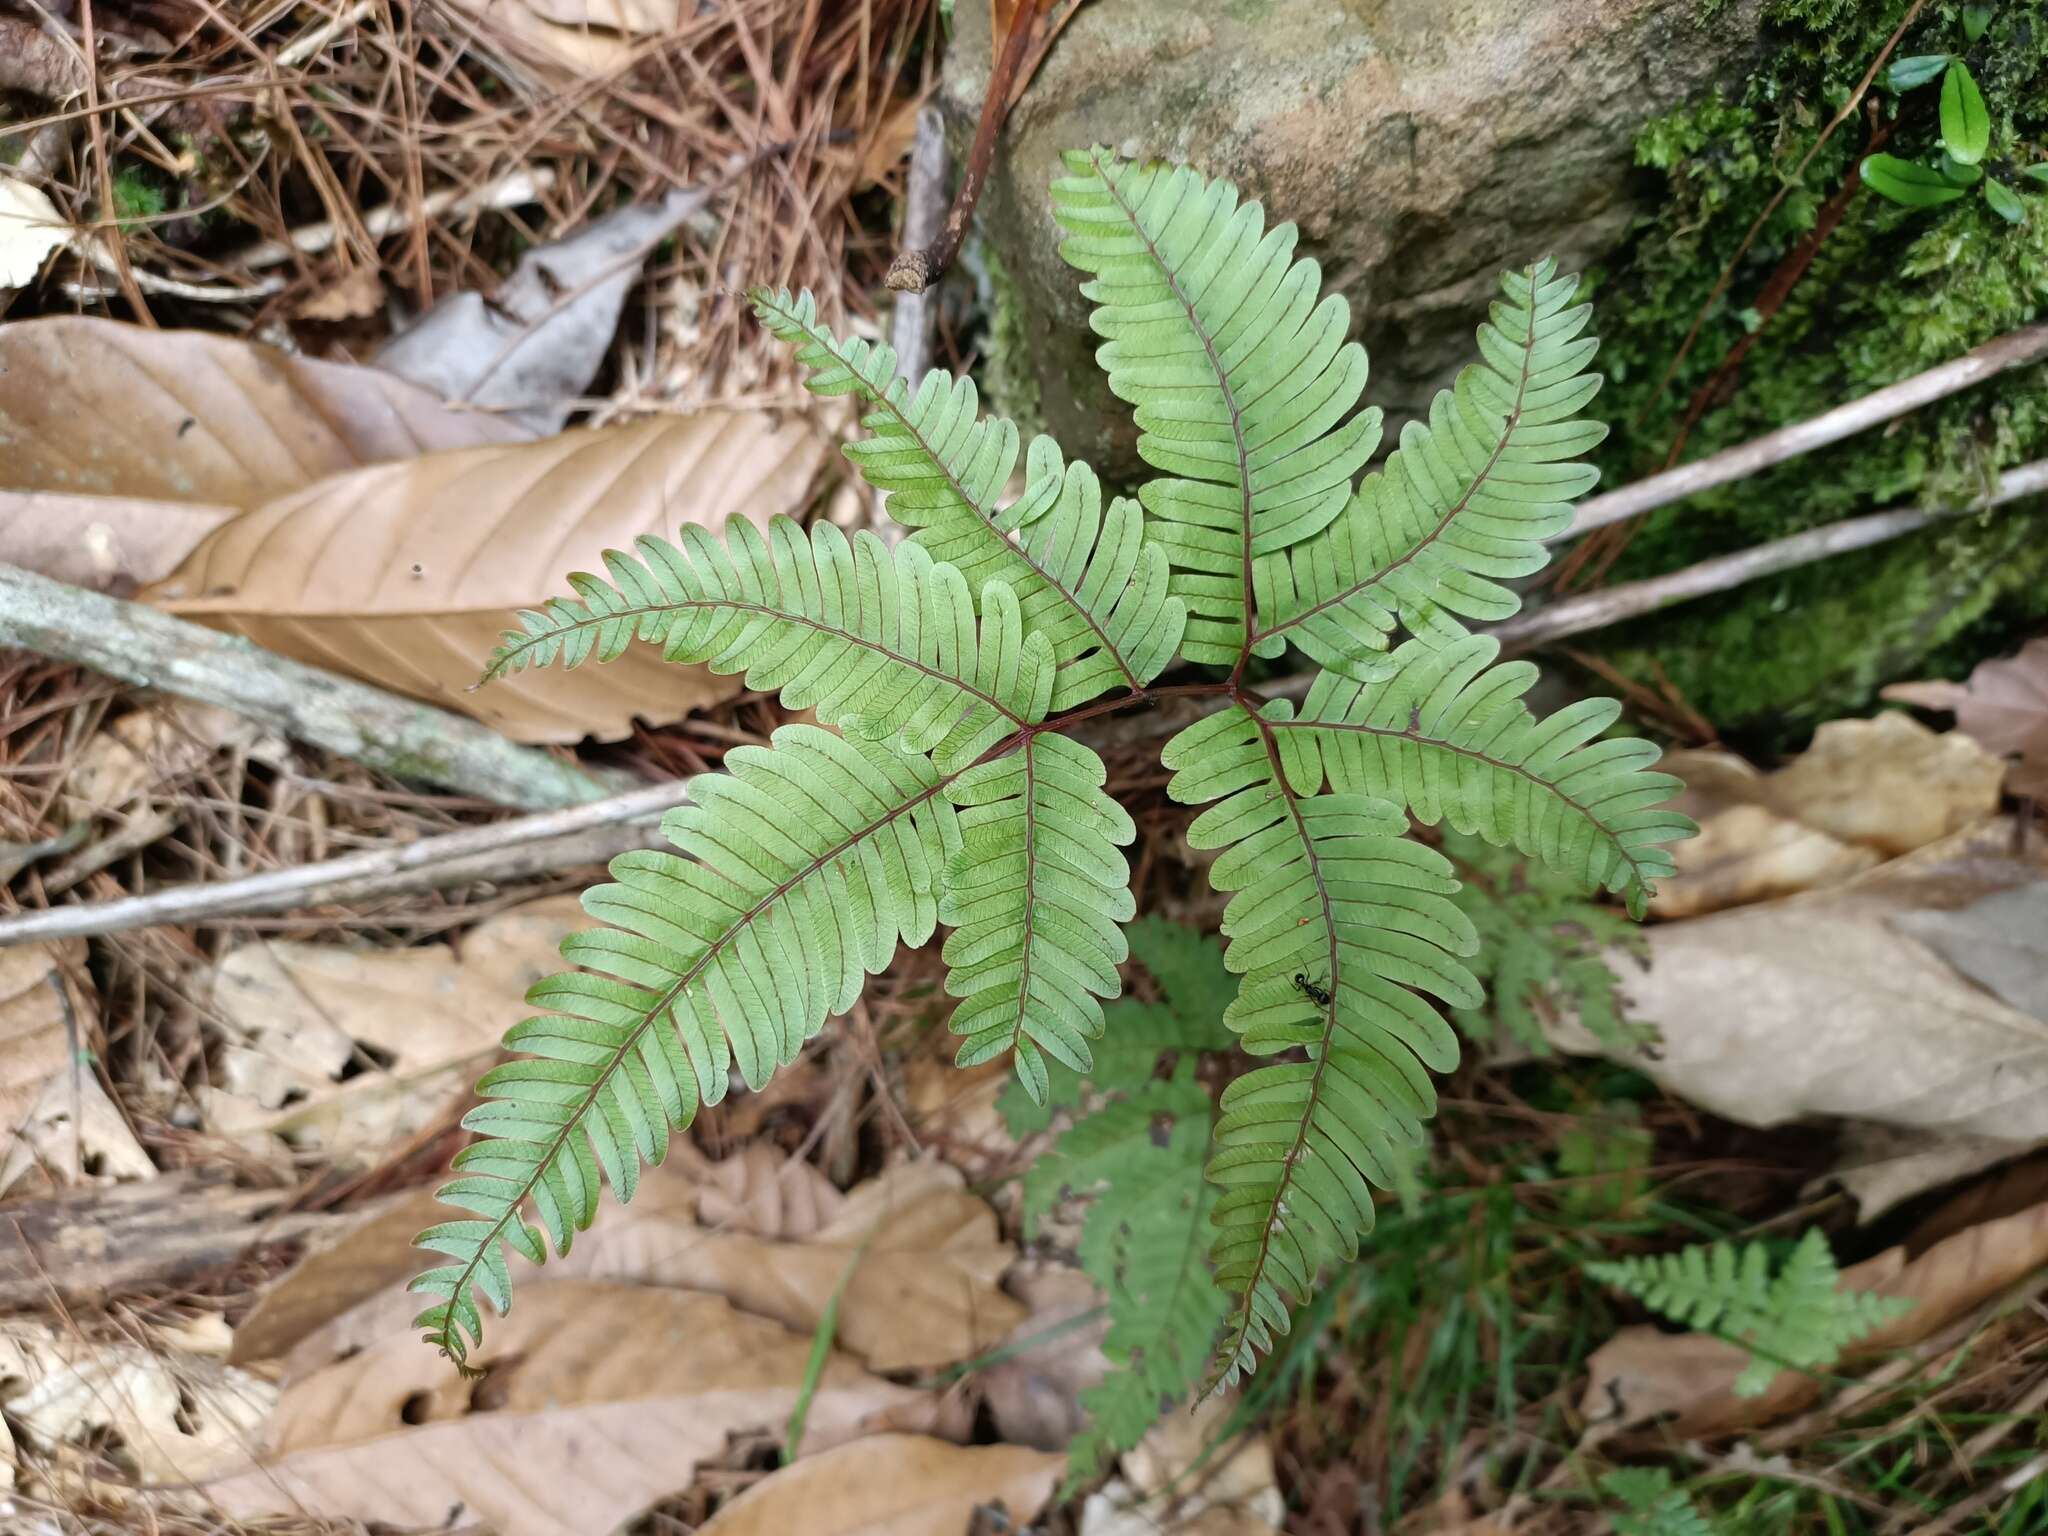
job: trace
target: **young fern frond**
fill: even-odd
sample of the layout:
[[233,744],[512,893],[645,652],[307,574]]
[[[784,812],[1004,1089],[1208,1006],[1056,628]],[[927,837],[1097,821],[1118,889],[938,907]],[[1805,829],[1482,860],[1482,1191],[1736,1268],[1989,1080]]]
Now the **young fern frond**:
[[1602,1476],[1599,1488],[1624,1508],[1613,1516],[1614,1536],[1716,1536],[1718,1527],[1700,1512],[1684,1489],[1674,1486],[1669,1470],[1661,1468],[1619,1468]]
[[1016,593],[1027,627],[1052,643],[1058,668],[1050,707],[1061,711],[1115,689],[1133,690],[1157,676],[1175,657],[1186,617],[1180,599],[1170,596],[1166,554],[1146,533],[1138,505],[1120,497],[1104,508],[1096,475],[1085,463],[1066,464],[1056,444],[1041,435],[1029,445],[1024,491],[1008,508],[997,504],[1018,462],[1020,433],[1007,419],[978,417],[975,385],[933,370],[915,391],[896,377],[897,359],[889,347],[836,337],[820,323],[810,294],[756,293],[755,310],[772,333],[796,347],[799,361],[813,371],[808,387],[822,396],[853,394],[870,408],[862,423],[874,436],[848,446],[847,454],[870,483],[885,493],[888,512],[934,559],[959,568],[974,591],[1000,578]]
[[1673,872],[1665,843],[1686,833],[1691,823],[1660,806],[1680,787],[1679,779],[1649,770],[1659,755],[1654,745],[1635,738],[1597,739],[1619,716],[1619,706],[1605,699],[1586,699],[1539,720],[1519,701],[1538,678],[1534,665],[1518,661],[1492,667],[1498,643],[1480,635],[1433,644],[1412,640],[1394,652],[1392,676],[1366,684],[1326,671],[1312,685],[1299,717],[1272,723],[1291,775],[1303,782],[1394,801],[1426,826],[1447,820],[1455,830],[1516,848],[1590,891],[1615,890],[1640,917],[1652,882]]
[[[1140,489],[1154,541],[1164,545],[1189,614],[1182,654],[1189,661],[1236,666],[1246,653],[1253,562],[1316,534],[1338,517],[1380,439],[1380,411],[1354,413],[1368,376],[1364,349],[1346,339],[1350,310],[1342,296],[1319,297],[1320,269],[1312,259],[1293,259],[1298,233],[1291,223],[1266,230],[1261,205],[1241,202],[1233,185],[1162,164],[1126,162],[1100,149],[1067,155],[1068,176],[1053,183],[1054,214],[1068,234],[1060,249],[1068,262],[1091,276],[1082,291],[1094,304],[1092,327],[1107,340],[1096,354],[1115,394],[1135,407],[1140,457],[1163,474]],[[1258,655],[1278,655],[1283,641],[1258,642]]]
[[1739,1250],[1727,1242],[1693,1245],[1674,1253],[1585,1265],[1587,1277],[1622,1291],[1674,1321],[1748,1347],[1752,1357],[1735,1384],[1738,1395],[1753,1396],[1764,1392],[1781,1368],[1820,1369],[1833,1365],[1842,1349],[1913,1306],[1911,1299],[1839,1289],[1839,1271],[1823,1232],[1810,1227],[1774,1277],[1765,1244],[1752,1243]]
[[1172,795],[1185,803],[1215,802],[1188,829],[1192,847],[1225,849],[1210,870],[1212,885],[1232,894],[1225,911],[1226,964],[1243,979],[1224,1019],[1254,1056],[1301,1049],[1306,1059],[1254,1069],[1225,1089],[1209,1175],[1226,1189],[1215,1210],[1217,1282],[1239,1297],[1212,1370],[1212,1382],[1233,1382],[1253,1369],[1325,1263],[1353,1257],[1375,1217],[1370,1184],[1393,1188],[1406,1150],[1419,1144],[1436,1102],[1430,1071],[1449,1071],[1459,1059],[1455,1034],[1418,990],[1454,1007],[1475,1006],[1482,994],[1458,958],[1477,946],[1471,924],[1447,898],[1456,885],[1442,856],[1405,839],[1405,819],[1394,805],[1355,794],[1325,794],[1285,770],[1275,727],[1291,713],[1284,701],[1255,716],[1236,705],[1181,732],[1164,751]]
[[948,866],[940,919],[955,929],[944,945],[948,993],[961,998],[950,1028],[963,1037],[957,1063],[968,1067],[1013,1052],[1018,1080],[1034,1100],[1045,1101],[1049,1087],[1046,1055],[1080,1073],[1092,1066],[1089,1042],[1102,1034],[1101,998],[1115,997],[1120,985],[1117,968],[1129,953],[1120,923],[1134,915],[1127,863],[1119,849],[1136,835],[1130,816],[1101,790],[1107,771],[1094,751],[1062,736],[1028,735],[1018,750],[968,770],[948,788],[964,841]]
[[635,1192],[640,1162],[659,1163],[673,1130],[689,1125],[699,1105],[723,1100],[733,1066],[757,1090],[892,957],[898,939],[916,945],[930,937],[938,917],[940,873],[962,842],[947,790],[954,780],[925,759],[804,725],[777,730],[772,748],[738,747],[726,756],[726,771],[692,780],[692,802],[669,813],[663,831],[683,855],[639,850],[613,860],[613,882],[586,892],[585,909],[608,924],[565,939],[563,957],[582,968],[536,984],[527,1000],[546,1011],[512,1028],[505,1044],[522,1055],[488,1072],[478,1085],[486,1099],[463,1120],[481,1138],[456,1157],[457,1176],[439,1194],[474,1216],[426,1231],[419,1242],[454,1261],[418,1276],[412,1287],[441,1298],[417,1318],[428,1339],[461,1365],[481,1332],[478,1290],[502,1313],[511,1300],[503,1245],[543,1263],[547,1244],[524,1214],[529,1201],[558,1253],[594,1218],[602,1177],[623,1202]]
[[1520,597],[1500,583],[1541,569],[1547,558],[1544,542],[1571,524],[1569,501],[1593,487],[1598,472],[1574,460],[1605,438],[1604,425],[1575,417],[1599,389],[1600,377],[1587,371],[1598,343],[1580,334],[1590,322],[1590,305],[1570,305],[1579,283],[1545,261],[1502,278],[1505,296],[1477,332],[1483,361],[1466,369],[1433,403],[1426,422],[1410,422],[1385,466],[1366,476],[1341,517],[1319,536],[1255,563],[1260,647],[1282,637],[1324,666],[1364,682],[1384,674],[1387,639],[1399,621],[1413,632],[1458,631],[1457,619],[1495,622],[1516,612]]
[[779,691],[790,708],[815,708],[821,720],[868,739],[893,739],[902,751],[933,754],[942,768],[968,763],[1001,737],[1045,717],[1052,698],[1055,658],[1044,634],[1025,630],[1019,602],[1007,586],[995,581],[982,596],[980,621],[963,575],[908,543],[892,551],[873,534],[862,530],[850,540],[834,525],[821,522],[813,531],[778,515],[764,535],[745,519],[732,519],[723,543],[698,525],[683,525],[678,546],[647,536],[638,541],[639,559],[609,551],[605,561],[611,582],[581,572],[568,578],[581,601],[561,599],[520,615],[521,627],[494,654],[485,680],[542,664],[614,660],[634,639],[662,646],[667,661],[708,664],[715,673],[745,672],[750,689]]

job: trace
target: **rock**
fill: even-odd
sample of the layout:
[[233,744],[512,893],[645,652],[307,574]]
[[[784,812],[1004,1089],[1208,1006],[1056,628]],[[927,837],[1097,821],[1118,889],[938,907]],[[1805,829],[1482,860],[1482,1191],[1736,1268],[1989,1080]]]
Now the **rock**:
[[[997,286],[995,402],[1114,476],[1137,469],[1128,415],[1101,383],[1075,274],[1060,260],[1047,191],[1062,150],[1102,143],[1132,156],[1156,155],[1230,178],[1267,205],[1269,221],[1294,220],[1331,286],[1347,295],[1374,366],[1369,397],[1396,418],[1416,413],[1472,354],[1472,333],[1504,267],[1549,253],[1578,269],[1614,248],[1640,210],[1630,195],[1631,138],[1644,121],[1745,72],[1759,51],[1759,0],[1708,7],[1695,0],[1095,0],[1069,23],[1010,122],[979,209]],[[956,144],[964,147],[979,111],[991,65],[988,6],[959,5],[943,93]]]

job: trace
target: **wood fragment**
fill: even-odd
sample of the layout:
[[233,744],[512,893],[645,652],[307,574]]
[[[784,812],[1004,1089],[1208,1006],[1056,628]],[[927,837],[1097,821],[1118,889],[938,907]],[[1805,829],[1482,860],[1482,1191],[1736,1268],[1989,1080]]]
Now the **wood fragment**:
[[146,607],[0,565],[0,645],[86,665],[110,677],[223,707],[291,738],[321,747],[403,779],[430,783],[524,809],[560,808],[600,799],[618,786],[545,752],[513,744],[487,727],[430,706],[266,652],[243,638],[219,633]]
[[[936,107],[927,105],[918,113],[908,175],[902,242],[906,248],[923,250],[939,238],[946,209],[947,157],[942,116]],[[934,305],[922,289],[897,291],[892,318],[892,344],[898,358],[898,374],[914,389],[930,364]]]

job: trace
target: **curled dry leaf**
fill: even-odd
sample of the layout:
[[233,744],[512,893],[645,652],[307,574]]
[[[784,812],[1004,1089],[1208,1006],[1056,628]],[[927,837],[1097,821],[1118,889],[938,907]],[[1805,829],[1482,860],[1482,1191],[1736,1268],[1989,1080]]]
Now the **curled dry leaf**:
[[757,518],[799,510],[831,447],[823,435],[800,421],[777,422],[763,413],[708,412],[565,434],[539,442],[438,454],[335,476],[243,515],[210,534],[170,576],[144,594],[152,602],[301,661],[347,673],[473,715],[520,741],[572,741],[588,733],[611,740],[628,734],[635,716],[662,723],[740,690],[739,678],[665,664],[654,647],[637,646],[606,666],[533,669],[474,689],[484,661],[519,613],[564,591],[563,572],[600,569],[604,550],[629,547],[642,534],[670,535],[679,521],[701,522],[717,532],[734,513]]
[[2008,771],[2008,782],[2014,794],[2048,799],[2048,637],[2032,640],[2013,657],[1980,663],[1966,684],[1938,681],[1899,684],[1883,689],[1884,697],[1930,709],[1955,711],[1958,728],[1996,756],[2017,758]]
[[[1023,1318],[1025,1309],[999,1287],[1016,1251],[1000,1239],[994,1211],[965,1190],[961,1173],[945,1165],[925,1161],[901,1166],[850,1190],[838,1215],[806,1241],[779,1241],[703,1226],[682,1202],[648,1201],[646,1184],[630,1206],[607,1210],[567,1255],[551,1259],[542,1274],[615,1279],[708,1292],[809,1336],[844,1279],[836,1336],[839,1346],[879,1372],[931,1368],[971,1358],[999,1344]],[[292,1355],[289,1368],[296,1375],[404,1329],[419,1309],[418,1297],[392,1287],[309,1335]]]
[[[559,431],[600,367],[617,333],[620,312],[645,258],[664,237],[705,208],[710,193],[695,188],[674,190],[658,201],[621,207],[564,239],[527,251],[489,299],[472,290],[451,294],[379,352],[378,365],[433,390],[444,399],[501,414],[538,437]],[[617,12],[643,0],[595,0]],[[672,21],[676,0],[666,0]]]
[[814,1237],[844,1211],[846,1198],[815,1165],[793,1157],[772,1143],[756,1141],[703,1170],[697,1201],[696,1218],[704,1227],[774,1239],[799,1240]]
[[[228,1513],[242,1519],[299,1512],[413,1528],[439,1527],[457,1507],[503,1536],[581,1536],[607,1530],[690,1482],[697,1463],[724,1451],[730,1436],[753,1431],[779,1437],[802,1386],[812,1341],[764,1319],[743,1316],[718,1297],[582,1280],[552,1280],[527,1286],[479,1359],[483,1377],[471,1382],[405,1330],[289,1386],[263,1432],[260,1465],[210,1482],[206,1491]],[[878,1430],[921,1430],[932,1422],[937,1398],[880,1380],[836,1354],[827,1360],[810,1405],[803,1449],[814,1452]]]
[[1870,720],[1843,720],[1822,725],[1809,751],[1770,775],[1723,751],[1670,753],[1661,765],[1680,776],[1687,787],[1675,806],[1700,824],[1701,834],[1674,847],[1677,875],[1660,883],[1650,910],[1662,919],[1688,917],[1840,884],[1889,858],[1929,844],[1995,814],[2004,767],[1967,735],[1937,734],[1901,713],[1889,712]]
[[267,1383],[209,1360],[153,1351],[134,1344],[83,1339],[40,1323],[16,1323],[0,1334],[0,1393],[8,1414],[21,1431],[22,1472],[57,1494],[91,1484],[102,1496],[117,1495],[117,1488],[93,1476],[111,1469],[131,1481],[162,1484],[198,1480],[243,1459],[276,1394]]
[[34,282],[45,259],[70,242],[72,229],[42,190],[4,172],[0,172],[0,289],[22,288]]
[[[1049,1500],[1065,1464],[1061,1456],[1013,1446],[964,1447],[917,1435],[885,1435],[867,1439],[781,1469],[739,1496],[699,1530],[698,1536],[945,1536],[960,1536],[975,1529],[1022,1531],[1030,1526]],[[976,1525],[977,1512],[1001,1506],[1001,1523]]]
[[201,1094],[209,1130],[262,1143],[276,1136],[334,1157],[369,1152],[423,1127],[498,1048],[503,1020],[522,1006],[527,987],[558,968],[560,940],[590,922],[573,896],[526,903],[487,920],[464,937],[459,950],[445,944],[377,949],[287,941],[251,941],[231,950],[214,970],[209,1001],[233,1039],[221,1058],[218,1085]]
[[[1986,897],[2037,886],[2048,874],[2048,855],[2014,858],[2011,824],[1993,820],[1882,866],[1846,886],[1650,928],[1648,970],[1626,972],[1631,1011],[1660,1025],[1662,1058],[1631,1063],[1692,1104],[1746,1124],[1772,1125],[1809,1116],[1865,1119],[1947,1135],[1988,1137],[2022,1145],[2048,1136],[2048,1022],[2013,1006],[1963,974],[1915,930],[1929,912],[1945,913],[1948,928],[1965,923]],[[1597,1043],[1574,1023],[1552,1033],[1561,1048],[1592,1053]]]
[[527,434],[486,414],[453,410],[427,391],[381,370],[305,360],[259,344],[195,332],[169,332],[70,316],[0,326],[0,561],[103,590],[147,584],[169,574],[207,533],[238,514],[343,470],[451,449],[519,441]]
[[[1702,1334],[1672,1334],[1647,1326],[1624,1328],[1588,1360],[1589,1380],[1580,1408],[1587,1421],[1605,1430],[1670,1417],[1669,1431],[1680,1438],[1728,1433],[1781,1416],[1814,1402],[1824,1389],[1817,1377],[1781,1370],[1762,1396],[1738,1397],[1733,1389],[1749,1358],[1743,1347]],[[1919,1343],[2048,1264],[2048,1203],[1955,1233],[1911,1259],[1897,1246],[1843,1272],[1841,1287],[1913,1300],[1913,1307],[1857,1341],[1844,1352],[1844,1365]]]

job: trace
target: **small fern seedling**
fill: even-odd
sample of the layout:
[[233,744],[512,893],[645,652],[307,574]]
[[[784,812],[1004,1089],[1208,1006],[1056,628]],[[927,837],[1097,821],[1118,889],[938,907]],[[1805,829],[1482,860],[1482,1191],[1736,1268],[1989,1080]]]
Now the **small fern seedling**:
[[[1133,824],[1075,726],[1172,697],[1214,706],[1164,747],[1172,796],[1201,810],[1188,833],[1221,893],[1234,993],[1222,1021],[1259,1065],[1222,1093],[1209,1168],[1214,1279],[1231,1299],[1208,1383],[1249,1372],[1326,1264],[1351,1257],[1436,1106],[1432,1075],[1456,1064],[1457,1039],[1435,1006],[1476,1007],[1475,935],[1444,857],[1406,838],[1411,817],[1519,849],[1590,892],[1615,891],[1637,915],[1691,823],[1660,806],[1676,787],[1647,742],[1608,735],[1619,706],[1589,699],[1540,719],[1522,702],[1537,673],[1467,625],[1506,617],[1596,473],[1577,460],[1605,431],[1581,414],[1600,386],[1577,282],[1543,261],[1507,275],[1472,365],[1370,474],[1381,415],[1359,407],[1368,368],[1342,297],[1321,295],[1319,267],[1227,183],[1097,150],[1072,154],[1052,193],[1113,393],[1134,407],[1140,457],[1155,473],[1130,497],[1105,494],[1093,470],[979,410],[973,383],[934,372],[907,386],[889,349],[831,334],[808,295],[756,291],[760,320],[795,347],[815,392],[857,400],[868,435],[846,451],[909,536],[902,545],[788,521],[640,541],[509,633],[488,673],[610,660],[636,641],[770,690],[819,718],[731,752],[663,826],[674,850],[627,853],[583,900],[601,926],[564,941],[570,971],[539,984],[465,1123],[477,1133],[442,1196],[465,1213],[420,1238],[449,1261],[418,1277],[426,1337],[461,1364],[482,1334],[481,1304],[510,1305],[509,1249],[538,1264],[593,1220],[606,1182],[623,1201],[700,1106],[766,1082],[892,958],[940,929],[962,1065],[1008,1057],[1034,1100],[1053,1093],[1055,1067],[1087,1074],[1127,952]],[[1261,666],[1293,648],[1322,669],[1300,706],[1260,693]]]
[[1910,1299],[1839,1289],[1839,1272],[1824,1233],[1813,1227],[1806,1232],[1774,1276],[1765,1244],[1752,1242],[1739,1250],[1727,1242],[1693,1245],[1674,1253],[1587,1264],[1586,1275],[1636,1298],[1665,1318],[1747,1347],[1752,1357],[1734,1386],[1738,1396],[1763,1394],[1781,1369],[1820,1370],[1833,1366],[1845,1348],[1912,1307]]
[[1661,1468],[1621,1468],[1603,1475],[1599,1488],[1621,1507],[1611,1518],[1615,1536],[1715,1536],[1719,1527],[1698,1509],[1684,1489],[1674,1486],[1670,1472]]

